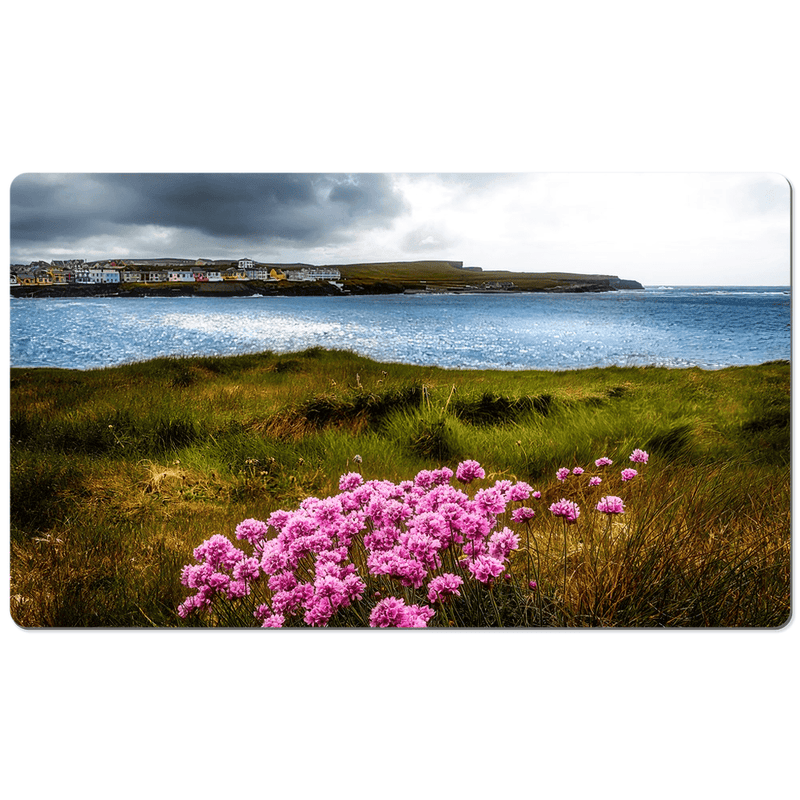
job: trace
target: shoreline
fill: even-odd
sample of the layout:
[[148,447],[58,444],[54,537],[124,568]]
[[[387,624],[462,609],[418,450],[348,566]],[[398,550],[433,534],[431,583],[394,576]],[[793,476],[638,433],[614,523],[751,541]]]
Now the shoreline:
[[10,286],[11,297],[22,298],[127,297],[133,298],[186,296],[211,297],[254,296],[327,296],[340,297],[370,295],[467,294],[504,295],[515,294],[593,293],[616,292],[617,288],[605,282],[585,282],[547,287],[484,288],[475,286],[429,286],[418,284],[386,282],[362,283],[349,282],[341,287],[325,281],[286,284],[254,280],[219,283],[106,284]]
[[63,373],[98,373],[160,362],[180,363],[189,366],[210,361],[234,363],[239,359],[273,359],[289,361],[299,358],[308,358],[315,354],[325,357],[333,357],[343,354],[379,368],[397,367],[412,370],[430,370],[443,373],[491,373],[501,377],[511,374],[537,373],[551,375],[572,373],[605,371],[612,375],[627,370],[642,371],[661,370],[674,371],[699,370],[704,373],[713,373],[733,369],[756,369],[774,366],[790,366],[790,359],[770,359],[762,362],[743,364],[729,364],[714,366],[691,364],[680,365],[663,363],[637,364],[600,364],[554,368],[540,366],[506,367],[480,365],[470,366],[450,366],[434,363],[423,364],[405,361],[386,361],[356,351],[333,347],[313,346],[298,350],[257,350],[234,353],[180,353],[156,355],[146,358],[84,367],[43,365],[10,365],[10,373],[18,375],[30,371],[53,371]]

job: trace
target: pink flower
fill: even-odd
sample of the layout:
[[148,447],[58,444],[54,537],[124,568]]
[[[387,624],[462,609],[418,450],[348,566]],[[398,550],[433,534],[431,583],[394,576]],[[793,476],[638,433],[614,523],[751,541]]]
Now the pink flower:
[[440,562],[438,554],[442,548],[440,540],[426,533],[415,532],[411,533],[405,533],[401,535],[400,542],[415,558],[428,567],[436,567]]
[[513,502],[525,500],[531,495],[532,487],[524,482],[517,482],[516,484],[512,485],[508,491],[507,497],[510,502]]
[[308,606],[304,615],[304,622],[308,625],[314,627],[326,627],[331,617],[335,613],[336,609],[335,599],[329,596],[321,595],[323,596],[315,596]]
[[575,467],[572,471],[574,475],[580,475],[584,473],[584,469],[580,467]]
[[415,605],[407,606],[402,623],[399,627],[408,628],[420,628],[427,627],[427,622],[434,616],[435,611],[428,606]]
[[633,469],[624,469],[621,473],[621,477],[623,481],[627,481],[632,479],[638,475],[637,470]]
[[[474,558],[480,555],[488,555],[488,547],[486,541],[482,540],[477,541],[471,541],[464,544],[462,548],[464,555]],[[466,561],[462,564],[462,568],[466,569],[467,565]]]
[[187,587],[197,589],[208,585],[208,581],[214,571],[213,567],[208,564],[201,564],[197,565],[187,565],[182,568],[181,575],[181,583]]
[[612,460],[606,457],[601,457],[595,461],[595,465],[599,467],[602,466],[614,464]]
[[408,528],[418,534],[425,534],[434,538],[441,538],[447,535],[448,531],[448,526],[446,518],[440,513],[436,512],[423,512],[408,521]]
[[233,570],[233,577],[237,580],[248,581],[252,581],[258,578],[260,571],[260,564],[258,559],[254,557],[250,557],[243,560],[236,565]]
[[467,460],[459,464],[456,471],[456,476],[457,480],[463,483],[469,483],[476,479],[483,479],[485,476],[485,472],[478,462],[473,460]]
[[178,613],[182,618],[186,618],[191,613],[202,608],[206,608],[211,605],[211,599],[204,593],[198,592],[197,594],[187,597],[183,603],[178,608]]
[[534,491],[532,495],[533,498],[536,499],[540,499],[541,497],[541,492],[537,491]]
[[474,541],[480,540],[488,536],[492,525],[486,517],[479,514],[467,513],[453,524],[467,539]]
[[339,487],[340,491],[349,491],[363,484],[363,477],[358,472],[351,472],[341,476],[339,483]]
[[483,513],[489,513],[497,515],[503,513],[506,507],[506,503],[503,497],[497,489],[491,488],[489,489],[479,489],[475,496],[475,504],[478,510]]
[[637,448],[632,453],[629,458],[630,461],[638,463],[647,463],[649,457],[648,453],[642,450]]
[[297,586],[298,582],[293,572],[288,571],[276,574],[269,577],[268,582],[269,589],[273,592],[290,591]]
[[561,468],[557,470],[556,476],[559,481],[564,481],[570,474],[569,468]]
[[504,565],[499,559],[486,555],[479,555],[474,560],[469,562],[467,566],[469,570],[477,580],[483,583],[488,584],[491,579],[501,574],[504,570]]
[[404,600],[393,596],[389,596],[378,602],[371,612],[369,621],[370,627],[401,627],[406,615],[406,606]]
[[267,525],[273,527],[276,531],[281,531],[283,528],[291,518],[292,514],[284,510],[276,510],[267,518]]
[[511,531],[508,527],[504,527],[501,531],[495,531],[491,536],[489,540],[489,556],[503,560],[507,559],[511,551],[518,549],[520,542],[519,536]]
[[447,485],[454,475],[453,470],[447,467],[443,467],[433,471],[434,481],[435,485]]
[[237,540],[246,539],[250,544],[254,546],[260,543],[266,538],[268,527],[264,522],[254,519],[246,519],[239,524],[236,528],[235,533]]
[[580,513],[578,505],[571,501],[562,498],[561,500],[551,505],[549,509],[554,516],[559,516],[564,518],[567,523],[575,523]]
[[454,596],[460,596],[459,588],[463,583],[463,578],[451,573],[445,573],[432,579],[428,585],[428,598],[429,602],[441,601],[447,597]]
[[508,493],[512,486],[511,480],[503,480],[497,480],[493,488],[497,490],[502,496],[507,498]]
[[193,554],[196,560],[200,562],[204,561],[215,568],[221,566],[227,569],[231,569],[239,561],[245,558],[245,553],[237,548],[224,535],[216,534],[193,550]]
[[511,516],[512,521],[516,523],[521,523],[533,518],[536,512],[532,509],[524,506],[513,510]]
[[592,476],[589,480],[589,485],[591,486],[595,486],[599,485],[602,481],[602,479],[598,476]]
[[604,496],[597,504],[596,509],[601,512],[607,514],[619,514],[624,513],[624,504],[621,498],[614,496]]
[[230,582],[230,576],[224,573],[216,572],[209,577],[208,586],[213,589],[223,589],[227,587]]
[[415,485],[424,489],[429,489],[435,484],[436,476],[431,470],[421,470],[416,476],[414,480]]
[[249,595],[251,590],[249,582],[244,580],[231,580],[225,590],[226,595],[228,599],[239,599]]
[[536,589],[538,584],[534,579],[533,581],[529,581],[528,585],[531,590],[535,590]]

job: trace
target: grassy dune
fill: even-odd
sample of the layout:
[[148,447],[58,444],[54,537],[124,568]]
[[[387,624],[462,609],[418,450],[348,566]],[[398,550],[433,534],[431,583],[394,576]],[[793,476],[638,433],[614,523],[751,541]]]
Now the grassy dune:
[[602,454],[623,466],[634,447],[651,453],[646,472],[637,486],[615,488],[628,493],[625,532],[587,530],[583,540],[568,549],[542,508],[516,566],[521,586],[534,568],[540,590],[531,597],[519,592],[491,598],[502,613],[469,618],[472,624],[646,626],[777,626],[789,615],[789,364],[784,362],[714,371],[616,367],[562,372],[451,370],[379,363],[349,353],[313,349],[290,355],[268,353],[222,358],[167,358],[101,370],[11,369],[11,614],[22,626],[170,626],[184,624],[174,612],[188,592],[179,582],[180,567],[191,561],[191,550],[214,533],[231,535],[242,518],[264,519],[276,508],[294,508],[304,497],[336,494],[339,475],[354,469],[357,454],[364,477],[401,481],[423,470],[477,458],[491,479],[525,480],[542,491],[544,505],[565,496],[554,475],[558,467],[589,466]]

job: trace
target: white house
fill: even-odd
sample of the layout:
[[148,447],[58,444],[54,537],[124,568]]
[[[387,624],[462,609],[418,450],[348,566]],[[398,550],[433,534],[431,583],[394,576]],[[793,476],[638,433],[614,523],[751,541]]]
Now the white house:
[[99,271],[101,272],[99,283],[120,283],[120,271],[117,269],[109,268],[105,268]]
[[249,259],[240,259],[238,262],[238,268],[242,270],[248,270],[253,269],[254,265],[253,260]]
[[290,280],[297,281],[337,280],[341,277],[339,270],[335,268],[323,267],[304,267],[299,270],[293,271],[291,273],[287,272],[287,276]]
[[270,269],[265,266],[254,266],[245,270],[248,280],[260,280],[265,281],[270,280]]
[[168,280],[171,282],[195,282],[194,270],[189,269],[184,270],[173,270],[169,272]]

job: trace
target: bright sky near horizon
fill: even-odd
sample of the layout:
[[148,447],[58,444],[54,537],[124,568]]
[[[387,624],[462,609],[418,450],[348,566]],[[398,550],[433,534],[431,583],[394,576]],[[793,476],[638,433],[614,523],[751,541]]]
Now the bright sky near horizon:
[[329,264],[399,260],[445,259],[463,261],[466,266],[536,272],[557,271],[612,274],[648,285],[788,285],[790,281],[790,186],[786,179],[775,173],[453,173],[357,174],[332,173],[204,174],[167,173],[139,174],[28,173],[18,176],[11,185],[11,263],[74,258],[94,259],[120,257],[252,258],[266,262]]

